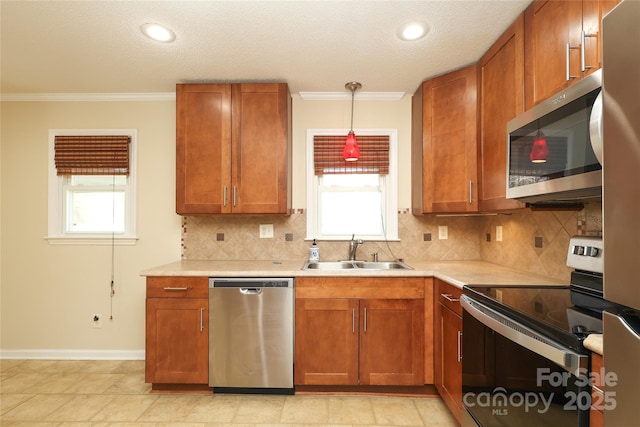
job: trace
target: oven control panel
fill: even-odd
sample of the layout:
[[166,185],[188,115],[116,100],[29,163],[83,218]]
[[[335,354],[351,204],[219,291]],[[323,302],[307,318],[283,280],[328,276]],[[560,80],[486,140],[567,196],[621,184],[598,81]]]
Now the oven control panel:
[[603,255],[603,242],[601,237],[585,236],[573,236],[570,241],[567,257],[567,266],[575,269],[598,273],[603,273],[604,262]]

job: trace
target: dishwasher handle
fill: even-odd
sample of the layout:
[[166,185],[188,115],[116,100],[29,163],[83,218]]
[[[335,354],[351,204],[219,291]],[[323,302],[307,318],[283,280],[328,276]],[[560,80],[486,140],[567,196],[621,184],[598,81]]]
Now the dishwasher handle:
[[244,295],[259,295],[261,294],[263,289],[261,288],[256,287],[252,288],[239,288],[240,293]]

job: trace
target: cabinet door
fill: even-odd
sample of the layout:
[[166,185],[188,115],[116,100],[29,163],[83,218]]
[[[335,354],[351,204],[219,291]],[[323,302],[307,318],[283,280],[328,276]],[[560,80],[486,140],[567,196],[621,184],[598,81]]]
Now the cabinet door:
[[477,211],[477,125],[476,65],[425,81],[414,97],[412,127],[412,157],[415,161],[412,165],[412,203],[414,213],[451,212],[470,212]]
[[360,300],[361,341],[360,364],[360,384],[367,385],[424,385],[424,300],[413,299],[383,300]]
[[174,384],[208,384],[208,299],[176,298],[147,298],[146,303],[146,350],[145,381],[149,383]]
[[[582,22],[582,1],[536,0],[525,10],[525,105],[527,110],[581,78],[581,62],[580,53]],[[569,49],[567,58],[567,44]]]
[[358,310],[359,304],[357,299],[296,299],[295,336],[295,355],[294,384],[299,385],[354,385],[358,383],[358,338],[359,334],[358,323]]
[[290,167],[291,143],[289,127],[290,98],[286,84],[233,84],[232,176],[232,185],[233,213],[258,213],[287,214],[290,207]]
[[461,361],[462,351],[461,347],[462,321],[461,317],[440,303],[440,310],[439,325],[441,341],[439,350],[442,367],[440,373],[440,383],[438,389],[450,409],[456,418],[460,421],[462,412],[462,366]]
[[177,214],[216,214],[230,210],[230,194],[225,200],[225,193],[230,191],[231,120],[231,86],[227,84],[177,84],[176,89],[176,208]]
[[479,178],[479,211],[485,211],[520,208],[525,206],[521,202],[506,198],[507,140],[507,122],[524,111],[524,18],[522,14],[505,32],[480,60],[479,76],[480,98],[480,129]]

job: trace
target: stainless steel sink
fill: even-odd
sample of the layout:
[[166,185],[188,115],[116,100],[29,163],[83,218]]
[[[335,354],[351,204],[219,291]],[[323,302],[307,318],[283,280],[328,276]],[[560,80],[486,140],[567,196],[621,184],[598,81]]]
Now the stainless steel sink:
[[304,264],[302,270],[321,270],[328,271],[351,270],[355,270],[359,269],[366,270],[381,270],[404,269],[413,269],[409,266],[399,261],[377,262],[361,261],[309,261]]

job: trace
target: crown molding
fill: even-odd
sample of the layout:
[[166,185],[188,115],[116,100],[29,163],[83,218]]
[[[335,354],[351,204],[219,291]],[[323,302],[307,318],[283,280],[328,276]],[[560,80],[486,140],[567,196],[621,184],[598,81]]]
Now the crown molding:
[[[354,99],[366,101],[400,101],[404,96],[406,92],[361,92],[355,94]],[[302,100],[324,101],[343,100],[351,100],[351,94],[343,92],[299,92],[299,95]]]

